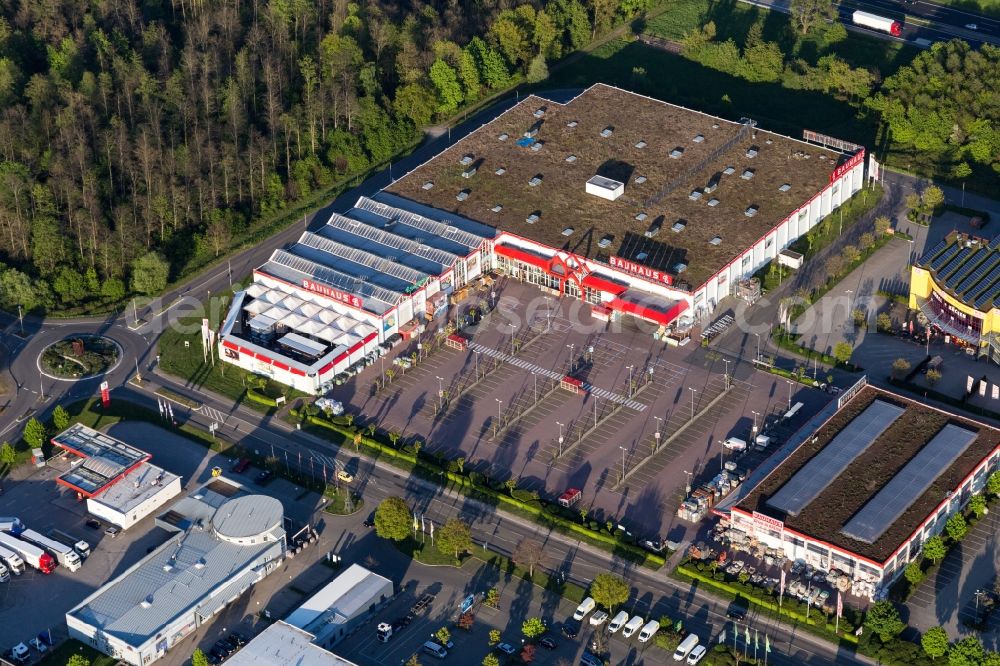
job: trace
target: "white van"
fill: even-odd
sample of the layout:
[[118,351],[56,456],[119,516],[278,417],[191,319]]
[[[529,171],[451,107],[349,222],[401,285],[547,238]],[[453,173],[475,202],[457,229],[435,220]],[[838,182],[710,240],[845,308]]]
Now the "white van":
[[743,440],[735,437],[731,437],[724,440],[723,446],[728,449],[736,451],[745,451],[747,447],[747,443]]
[[644,643],[650,640],[657,632],[660,627],[659,622],[651,620],[645,624],[640,633],[638,639],[640,643]]
[[767,435],[757,435],[755,441],[755,447],[759,450],[766,450],[770,446],[771,442],[771,437]]
[[579,605],[573,615],[573,619],[578,621],[582,620],[596,607],[596,603],[592,597],[586,597]]
[[676,661],[683,661],[699,642],[698,636],[692,633],[687,636],[678,646],[672,658]]
[[439,659],[444,659],[448,654],[447,650],[442,646],[432,641],[428,641],[423,644],[423,651]]
[[611,634],[617,633],[627,621],[629,618],[629,613],[625,611],[620,611],[612,620],[608,625],[608,629]]
[[642,616],[636,615],[629,620],[624,626],[622,630],[622,636],[626,638],[630,637],[637,632],[644,623],[644,619]]

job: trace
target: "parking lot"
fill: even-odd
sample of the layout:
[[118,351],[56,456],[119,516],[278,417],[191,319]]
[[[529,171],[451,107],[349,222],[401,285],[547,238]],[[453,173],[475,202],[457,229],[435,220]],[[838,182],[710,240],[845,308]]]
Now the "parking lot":
[[[3,497],[3,514],[18,517],[30,528],[42,533],[58,530],[73,538],[87,540],[93,552],[77,572],[70,572],[64,567],[57,567],[52,574],[45,575],[30,567],[20,576],[12,576],[8,582],[0,584],[0,646],[9,647],[19,642],[26,642],[37,634],[50,629],[56,642],[66,635],[65,612],[81,601],[106,582],[123,572],[169,537],[169,533],[153,526],[153,515],[113,538],[105,534],[105,524],[96,529],[86,526],[85,502],[79,502],[71,491],[54,483],[60,471],[53,465],[33,471],[30,478],[6,485]],[[190,489],[210,478],[212,467],[217,465],[229,470],[230,461],[170,432],[142,422],[122,422],[108,429],[109,434],[151,452],[154,463],[180,476],[185,489]],[[268,485],[267,494],[278,497],[285,506],[286,515],[297,521],[309,520],[320,498],[315,492],[302,496],[302,490],[280,478]],[[257,471],[251,468],[239,479],[252,487]]]
[[[440,348],[407,370],[393,365],[388,356],[333,391],[334,396],[387,432],[397,432],[404,441],[421,440],[429,450],[467,459],[464,465],[500,479],[515,477],[521,486],[554,497],[570,486],[583,489],[583,505],[593,508],[598,519],[617,519],[649,534],[680,540],[688,527],[671,519],[689,478],[718,471],[725,460],[721,444],[728,436],[749,436],[755,416],[786,411],[790,402],[804,402],[803,420],[823,406],[830,396],[757,371],[697,344],[697,338],[684,347],[671,347],[652,338],[653,327],[628,320],[609,324],[591,318],[589,306],[575,299],[546,296],[533,286],[508,282],[498,293],[495,310],[479,324],[458,333],[470,341],[466,349]],[[560,380],[568,374],[579,380],[585,391],[578,395],[560,387]],[[387,367],[394,373],[383,390],[375,392],[374,383]],[[407,357],[418,353],[415,341],[392,352]],[[459,320],[469,305],[457,306]],[[727,369],[731,389],[725,391]]]

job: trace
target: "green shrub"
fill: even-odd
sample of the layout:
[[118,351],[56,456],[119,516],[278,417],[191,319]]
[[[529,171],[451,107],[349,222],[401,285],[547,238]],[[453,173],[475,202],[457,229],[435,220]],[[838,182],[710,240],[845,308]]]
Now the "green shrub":
[[269,397],[253,389],[248,388],[246,392],[247,398],[254,402],[271,407],[278,407],[275,399]]

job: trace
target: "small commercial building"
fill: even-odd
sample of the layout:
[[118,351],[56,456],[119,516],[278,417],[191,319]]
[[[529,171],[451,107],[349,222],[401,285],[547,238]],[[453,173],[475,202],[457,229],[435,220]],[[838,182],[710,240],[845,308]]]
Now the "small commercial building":
[[926,251],[911,269],[909,307],[923,314],[931,327],[953,344],[969,348],[977,358],[986,358],[1000,365],[1000,235],[990,240],[962,233],[953,232]]
[[70,470],[56,478],[57,483],[73,490],[78,498],[85,499],[88,512],[94,516],[127,530],[181,493],[181,478],[149,462],[151,455],[117,439],[81,424],[76,424],[52,438],[53,445],[77,457]]
[[782,551],[787,559],[803,561],[822,571],[838,571],[851,584],[844,590],[863,598],[878,598],[920,553],[927,539],[942,532],[948,519],[967,504],[972,495],[983,491],[988,476],[1000,467],[1000,429],[935,408],[885,390],[869,386],[864,380],[841,396],[836,409],[818,427],[805,429],[794,436],[802,443],[722,515],[730,521],[733,539]]
[[315,644],[311,633],[282,621],[278,621],[267,628],[225,662],[230,666],[292,665],[297,666],[358,666],[353,662],[339,656]]
[[352,666],[352,662],[334,655],[330,650],[340,641],[353,633],[393,599],[394,591],[393,582],[357,564],[353,564],[283,620],[274,624],[250,641],[248,645],[226,662],[232,666],[250,666],[285,663],[307,666],[317,665]]
[[157,525],[174,532],[171,538],[120,575],[103,586],[66,614],[69,636],[125,663],[141,666],[152,663],[282,563],[286,549],[282,504],[274,498],[245,493],[239,485],[218,478],[179,501],[157,519]]

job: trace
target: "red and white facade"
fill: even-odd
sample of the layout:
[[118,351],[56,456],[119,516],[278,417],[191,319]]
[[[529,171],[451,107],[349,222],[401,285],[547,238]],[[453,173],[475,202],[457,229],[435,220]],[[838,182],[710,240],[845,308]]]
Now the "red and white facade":
[[[670,326],[683,315],[696,318],[709,315],[737,282],[753,274],[858,191],[863,185],[864,149],[832,172],[828,185],[694,290],[678,286],[672,274],[612,255],[607,264],[385,193],[370,199],[363,196],[346,216],[334,215],[326,227],[316,233],[306,232],[292,248],[275,250],[268,262],[254,271],[254,284],[237,295],[218,338],[221,359],[311,394],[321,392],[334,377],[373,354],[397,334],[405,335],[446,306],[448,294],[493,269],[557,295],[578,298],[593,305],[595,316],[608,319],[628,314],[658,326]],[[253,333],[267,330],[282,334],[274,340]]]
[[[990,474],[1000,468],[1000,445],[978,462],[974,469],[944,497],[913,532],[884,561],[878,561],[788,527],[780,520],[762,513],[732,506],[728,515],[732,526],[768,547],[781,550],[790,561],[801,560],[824,572],[834,570],[851,575],[853,595],[869,598],[881,598],[895,580],[901,575],[909,562],[920,559],[923,545],[929,538],[942,532],[948,519],[966,506],[973,495],[982,492]],[[802,441],[807,441],[814,433],[827,424],[825,420],[822,425],[805,433],[800,433]],[[976,423],[978,427],[988,430],[996,430],[986,424]]]

